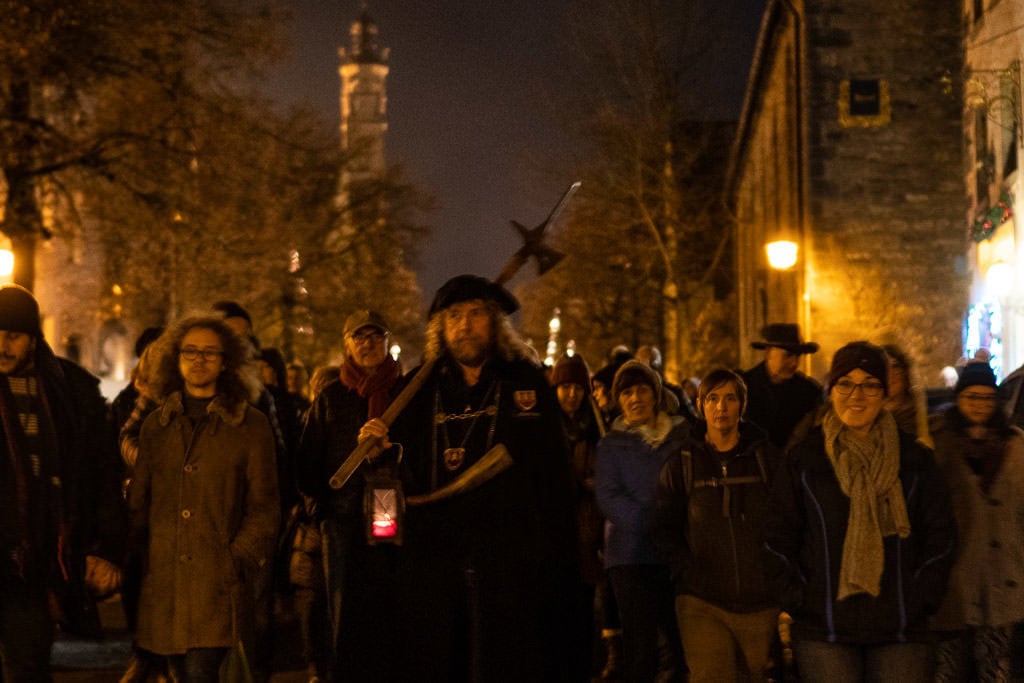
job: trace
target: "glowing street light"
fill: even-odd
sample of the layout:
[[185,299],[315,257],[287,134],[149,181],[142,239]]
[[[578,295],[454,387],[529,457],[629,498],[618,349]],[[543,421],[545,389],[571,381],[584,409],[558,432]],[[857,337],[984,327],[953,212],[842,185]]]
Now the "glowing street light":
[[561,311],[556,307],[553,312],[553,316],[549,322],[549,339],[546,348],[544,363],[545,367],[553,367],[558,349],[558,337],[561,325],[559,316]]
[[14,255],[12,251],[8,250],[0,250],[0,277],[8,278],[13,274],[14,264]]
[[796,242],[785,240],[777,240],[766,244],[766,251],[769,263],[772,268],[778,270],[786,270],[793,267],[796,264],[798,255],[798,246]]

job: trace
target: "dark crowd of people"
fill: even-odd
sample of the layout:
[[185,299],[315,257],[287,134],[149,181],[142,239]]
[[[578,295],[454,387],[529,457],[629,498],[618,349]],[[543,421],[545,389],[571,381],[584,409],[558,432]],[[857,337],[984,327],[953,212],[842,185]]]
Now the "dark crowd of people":
[[950,402],[929,414],[903,349],[854,340],[834,353],[824,385],[799,371],[801,357],[819,350],[793,323],[768,324],[753,345],[765,359],[747,371],[718,368],[678,386],[666,381],[657,347],[614,348],[595,372],[580,355],[565,355],[547,369],[509,323],[520,304],[501,284],[464,274],[441,286],[430,305],[422,363],[406,372],[390,354],[390,324],[374,310],[354,310],[343,325],[343,364],[307,370],[257,342],[247,310],[233,301],[216,302],[209,311],[139,335],[131,383],[108,406],[93,376],[53,353],[42,334],[39,306],[29,291],[14,285],[0,287],[0,422],[5,457],[0,457],[0,683],[49,681],[49,651],[58,629],[98,638],[97,601],[119,592],[133,640],[133,659],[120,681],[268,681],[284,602],[297,614],[309,682],[696,681],[1008,681],[1022,678],[1024,603],[1024,434],[1006,418],[994,372],[981,358],[963,367]]

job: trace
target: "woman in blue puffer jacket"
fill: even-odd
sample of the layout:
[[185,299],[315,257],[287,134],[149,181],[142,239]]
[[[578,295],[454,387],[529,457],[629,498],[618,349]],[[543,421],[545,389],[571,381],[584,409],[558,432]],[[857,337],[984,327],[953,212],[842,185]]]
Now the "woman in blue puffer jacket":
[[654,538],[656,493],[660,470],[667,457],[678,455],[687,433],[687,426],[682,417],[668,415],[661,407],[662,388],[660,378],[652,369],[638,361],[628,361],[616,373],[611,394],[623,412],[597,447],[596,478],[596,499],[605,517],[605,564],[619,608],[622,622],[625,680],[631,683],[682,680],[682,656],[673,607],[673,593],[667,560],[657,549]]

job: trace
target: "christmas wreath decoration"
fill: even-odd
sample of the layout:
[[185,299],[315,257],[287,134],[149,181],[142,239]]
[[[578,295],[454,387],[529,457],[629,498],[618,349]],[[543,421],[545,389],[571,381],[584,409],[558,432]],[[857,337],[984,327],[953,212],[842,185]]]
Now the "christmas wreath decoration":
[[997,203],[986,211],[974,221],[970,228],[970,237],[976,244],[991,238],[997,228],[1009,220],[1013,215],[1011,198],[1009,193],[1003,193]]

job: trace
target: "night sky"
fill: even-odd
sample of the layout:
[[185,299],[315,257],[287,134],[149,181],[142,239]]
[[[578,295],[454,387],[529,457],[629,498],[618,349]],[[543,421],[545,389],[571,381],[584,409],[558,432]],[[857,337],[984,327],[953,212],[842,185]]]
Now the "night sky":
[[[560,173],[559,165],[571,156],[573,143],[553,115],[553,93],[568,86],[565,65],[572,52],[566,45],[564,23],[570,0],[516,0],[510,3],[487,0],[368,0],[368,10],[379,26],[381,45],[390,48],[388,88],[389,131],[386,141],[387,162],[404,165],[409,180],[436,197],[440,208],[426,218],[434,230],[428,243],[423,245],[417,274],[426,302],[448,277],[467,271],[493,278],[520,243],[508,222],[512,218],[531,226],[542,221],[573,178]],[[359,0],[289,0],[294,17],[290,61],[275,70],[267,84],[267,94],[277,100],[310,104],[332,122],[339,121],[338,47],[348,44],[348,26],[362,12]],[[716,47],[701,70],[705,77],[693,86],[705,93],[708,118],[738,117],[763,6],[763,0],[681,0],[710,3],[725,20],[715,29]]]

